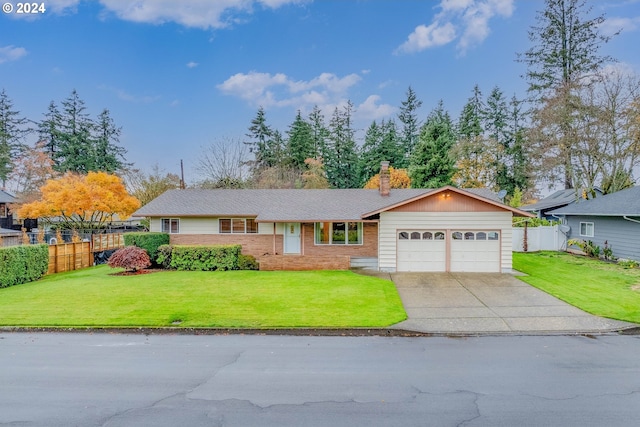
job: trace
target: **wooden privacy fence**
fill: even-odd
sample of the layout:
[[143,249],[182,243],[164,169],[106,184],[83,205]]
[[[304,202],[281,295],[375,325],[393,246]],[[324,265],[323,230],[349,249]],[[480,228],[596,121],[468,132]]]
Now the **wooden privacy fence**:
[[48,274],[70,271],[88,267],[93,265],[93,253],[91,249],[91,242],[79,242],[77,243],[69,243],[49,245],[49,261]]
[[103,234],[93,235],[91,241],[87,241],[71,243],[65,243],[49,245],[49,259],[48,274],[56,273],[75,270],[92,266],[94,263],[94,253],[124,247],[124,238],[122,233],[114,234]]

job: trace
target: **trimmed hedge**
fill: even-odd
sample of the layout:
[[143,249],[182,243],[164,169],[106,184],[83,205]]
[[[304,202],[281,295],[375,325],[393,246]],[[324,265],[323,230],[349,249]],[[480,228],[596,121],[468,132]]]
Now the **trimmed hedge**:
[[157,264],[161,265],[163,268],[167,269],[171,268],[171,256],[173,249],[173,245],[162,245],[158,247],[158,254],[156,260]]
[[124,241],[126,246],[136,246],[146,250],[151,261],[155,264],[158,254],[158,248],[162,245],[167,245],[170,241],[170,237],[168,233],[152,232],[135,232],[131,233],[124,233]]
[[234,270],[238,269],[238,259],[241,252],[241,245],[226,245],[204,246],[188,246],[176,245],[171,252],[171,256],[170,267],[179,270],[203,271],[226,270]]
[[238,269],[241,270],[259,270],[259,264],[255,257],[251,255],[248,255],[240,254],[238,260]]
[[48,245],[44,244],[28,245],[0,248],[0,288],[12,286],[37,280],[43,276],[48,271],[49,255]]

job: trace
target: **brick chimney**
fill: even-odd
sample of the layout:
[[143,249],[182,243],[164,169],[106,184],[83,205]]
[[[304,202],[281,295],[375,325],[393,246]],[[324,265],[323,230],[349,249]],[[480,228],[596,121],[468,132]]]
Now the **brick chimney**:
[[381,163],[379,192],[381,196],[389,196],[390,192],[390,180],[389,161],[382,161]]

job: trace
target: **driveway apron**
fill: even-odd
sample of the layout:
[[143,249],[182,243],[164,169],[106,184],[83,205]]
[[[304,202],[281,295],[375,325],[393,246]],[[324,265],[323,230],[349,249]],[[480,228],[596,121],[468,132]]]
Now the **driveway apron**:
[[412,331],[443,334],[518,333],[599,333],[616,331],[638,325],[599,317],[589,314],[519,280],[510,274],[485,273],[391,273],[391,278],[395,283],[409,319],[393,326],[393,328]]

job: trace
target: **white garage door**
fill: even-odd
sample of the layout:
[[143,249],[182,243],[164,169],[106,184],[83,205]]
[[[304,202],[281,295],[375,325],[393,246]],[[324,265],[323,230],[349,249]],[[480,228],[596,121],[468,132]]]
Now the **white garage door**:
[[446,271],[446,234],[444,230],[408,230],[406,231],[399,231],[397,237],[397,271],[422,272],[438,272]]
[[450,241],[451,249],[450,271],[455,272],[500,272],[500,235],[498,231],[473,231],[457,230],[452,232]]

